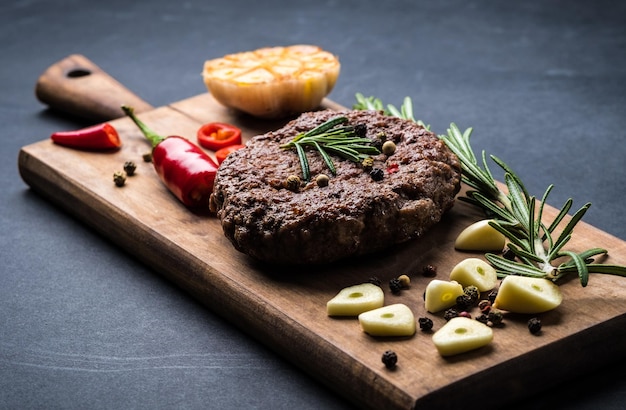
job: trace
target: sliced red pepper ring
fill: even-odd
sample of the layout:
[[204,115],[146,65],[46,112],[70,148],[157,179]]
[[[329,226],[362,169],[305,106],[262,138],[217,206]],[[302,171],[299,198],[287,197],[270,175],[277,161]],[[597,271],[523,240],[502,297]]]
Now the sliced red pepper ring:
[[228,146],[242,144],[242,138],[241,131],[239,128],[229,124],[217,122],[213,122],[202,125],[198,130],[197,135],[198,143],[203,147],[210,150],[215,151]]
[[225,160],[228,155],[235,151],[240,149],[245,148],[245,145],[240,144],[237,144],[226,147],[220,149],[215,152],[215,156],[218,162],[218,164],[220,164]]
[[90,150],[103,150],[116,149],[121,147],[121,140],[117,131],[110,123],[104,123],[74,131],[64,131],[53,133],[51,136],[52,141],[60,145],[74,148]]

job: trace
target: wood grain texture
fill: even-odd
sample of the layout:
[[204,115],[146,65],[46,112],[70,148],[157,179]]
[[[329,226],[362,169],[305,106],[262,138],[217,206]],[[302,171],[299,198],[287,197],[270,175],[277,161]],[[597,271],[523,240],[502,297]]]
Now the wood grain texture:
[[123,104],[133,106],[137,112],[150,111],[153,107],[133,93],[94,63],[82,55],[74,54],[63,59],[49,67],[38,79],[35,89],[35,95],[42,102],[60,111],[79,117],[100,122],[122,117],[123,113],[119,107]]
[[[374,408],[454,408],[466,402],[468,389],[485,405],[509,402],[574,376],[626,353],[626,279],[608,275],[593,275],[587,288],[582,288],[576,278],[563,283],[564,303],[557,309],[542,315],[543,331],[538,337],[528,333],[525,315],[506,315],[505,325],[494,329],[494,340],[491,346],[451,358],[440,358],[431,341],[431,334],[419,331],[411,338],[373,338],[362,332],[356,319],[328,318],[324,304],[342,288],[376,276],[384,282],[402,273],[411,275],[411,288],[393,296],[385,285],[386,304],[405,302],[417,316],[433,317],[436,329],[444,325],[442,314],[426,314],[423,304],[423,292],[430,279],[421,275],[423,265],[436,265],[439,279],[445,279],[453,266],[465,257],[481,255],[454,251],[454,239],[463,228],[482,217],[478,211],[459,201],[438,225],[422,238],[380,253],[327,266],[298,268],[268,266],[252,260],[232,248],[215,217],[190,212],[165,189],[151,166],[140,159],[150,146],[128,118],[112,120],[125,145],[116,153],[90,153],[59,147],[48,139],[22,148],[18,160],[21,176],[29,186],[183,288],[201,302],[360,406]],[[241,125],[245,139],[279,126],[281,122],[263,122],[226,110],[208,94],[203,94],[143,113],[138,116],[159,134],[193,136],[201,123],[218,120]],[[626,264],[626,243],[583,222],[576,229],[570,248],[577,251],[598,245],[611,252],[604,262]],[[137,173],[121,188],[114,186],[111,175],[130,159],[138,163]],[[381,354],[391,348],[400,356],[397,369],[389,372],[381,362]],[[340,108],[326,99],[325,106]],[[555,209],[549,208],[546,214],[555,215]]]

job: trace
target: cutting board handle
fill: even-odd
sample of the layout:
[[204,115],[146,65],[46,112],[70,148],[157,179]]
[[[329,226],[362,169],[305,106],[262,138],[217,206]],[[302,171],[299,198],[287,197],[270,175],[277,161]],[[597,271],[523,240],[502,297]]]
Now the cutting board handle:
[[120,106],[124,104],[132,106],[136,112],[148,111],[154,108],[144,101],[84,56],[76,54],[67,57],[49,67],[39,78],[36,84],[35,91],[36,97],[43,103],[54,109],[86,119],[98,122],[104,122],[124,116]]

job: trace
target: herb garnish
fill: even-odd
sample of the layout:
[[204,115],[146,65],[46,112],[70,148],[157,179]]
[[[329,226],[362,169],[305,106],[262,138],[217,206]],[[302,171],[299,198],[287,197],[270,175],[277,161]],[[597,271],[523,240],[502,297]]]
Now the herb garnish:
[[382,111],[387,115],[393,116],[413,121],[430,131],[430,125],[427,125],[420,120],[414,119],[412,99],[406,96],[399,110],[393,105],[389,104],[385,107],[380,99],[371,96],[366,98],[362,93],[357,93],[356,96],[357,103],[352,108],[356,110],[367,110]]
[[[554,281],[570,274],[577,274],[583,287],[587,285],[590,273],[612,274],[626,277],[626,266],[608,264],[594,263],[593,257],[608,254],[607,250],[595,247],[579,253],[563,249],[572,237],[573,229],[592,204],[587,203],[574,213],[556,237],[556,230],[564,220],[573,203],[571,198],[566,201],[554,219],[548,225],[542,221],[544,205],[553,185],[548,186],[539,204],[534,196],[530,195],[519,177],[505,162],[493,155],[488,156],[504,171],[504,177],[507,193],[500,189],[487,165],[487,156],[483,150],[480,165],[470,143],[472,127],[463,132],[452,122],[446,134],[438,136],[458,156],[462,166],[462,181],[472,189],[467,191],[466,196],[458,198],[481,208],[492,218],[490,225],[503,234],[508,240],[507,248],[515,257],[511,259],[491,253],[485,255],[486,259],[496,268],[499,276],[516,275],[545,278]],[[354,109],[370,109],[383,110],[388,115],[392,115],[424,124],[414,119],[411,99],[406,97],[400,111],[389,104],[385,110],[381,100],[357,94]],[[565,257],[565,261],[555,266],[555,260]]]
[[366,125],[343,125],[348,122],[348,118],[344,116],[340,116],[328,120],[320,125],[306,132],[298,134],[293,140],[279,147],[286,149],[295,148],[298,155],[305,182],[310,180],[310,172],[309,165],[305,150],[306,146],[311,147],[318,151],[333,175],[336,175],[336,169],[330,154],[334,154],[351,161],[358,162],[369,155],[375,155],[381,153],[378,149],[371,145],[371,140],[365,137]]

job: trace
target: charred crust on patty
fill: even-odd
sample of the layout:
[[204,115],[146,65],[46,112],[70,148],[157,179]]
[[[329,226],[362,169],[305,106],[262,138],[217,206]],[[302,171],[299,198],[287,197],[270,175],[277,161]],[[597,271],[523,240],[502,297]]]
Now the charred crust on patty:
[[[305,113],[277,130],[252,138],[247,147],[230,154],[218,169],[210,207],[220,220],[225,235],[238,250],[259,260],[276,264],[319,264],[379,251],[397,244],[418,238],[439,221],[452,206],[460,188],[461,172],[459,160],[435,134],[414,122],[372,111],[343,111],[325,110]],[[373,179],[362,164],[334,157],[336,175],[331,175],[321,156],[314,150],[306,150],[312,179],[295,190],[286,189],[284,181],[292,175],[303,176],[297,152],[279,148],[295,137],[338,115],[346,116],[350,125],[366,124],[366,137],[379,144],[381,140],[394,142],[396,148],[392,155],[379,154],[372,157],[372,168],[382,169],[382,178]],[[321,188],[315,181],[315,177],[321,174],[329,176],[328,184]]]

